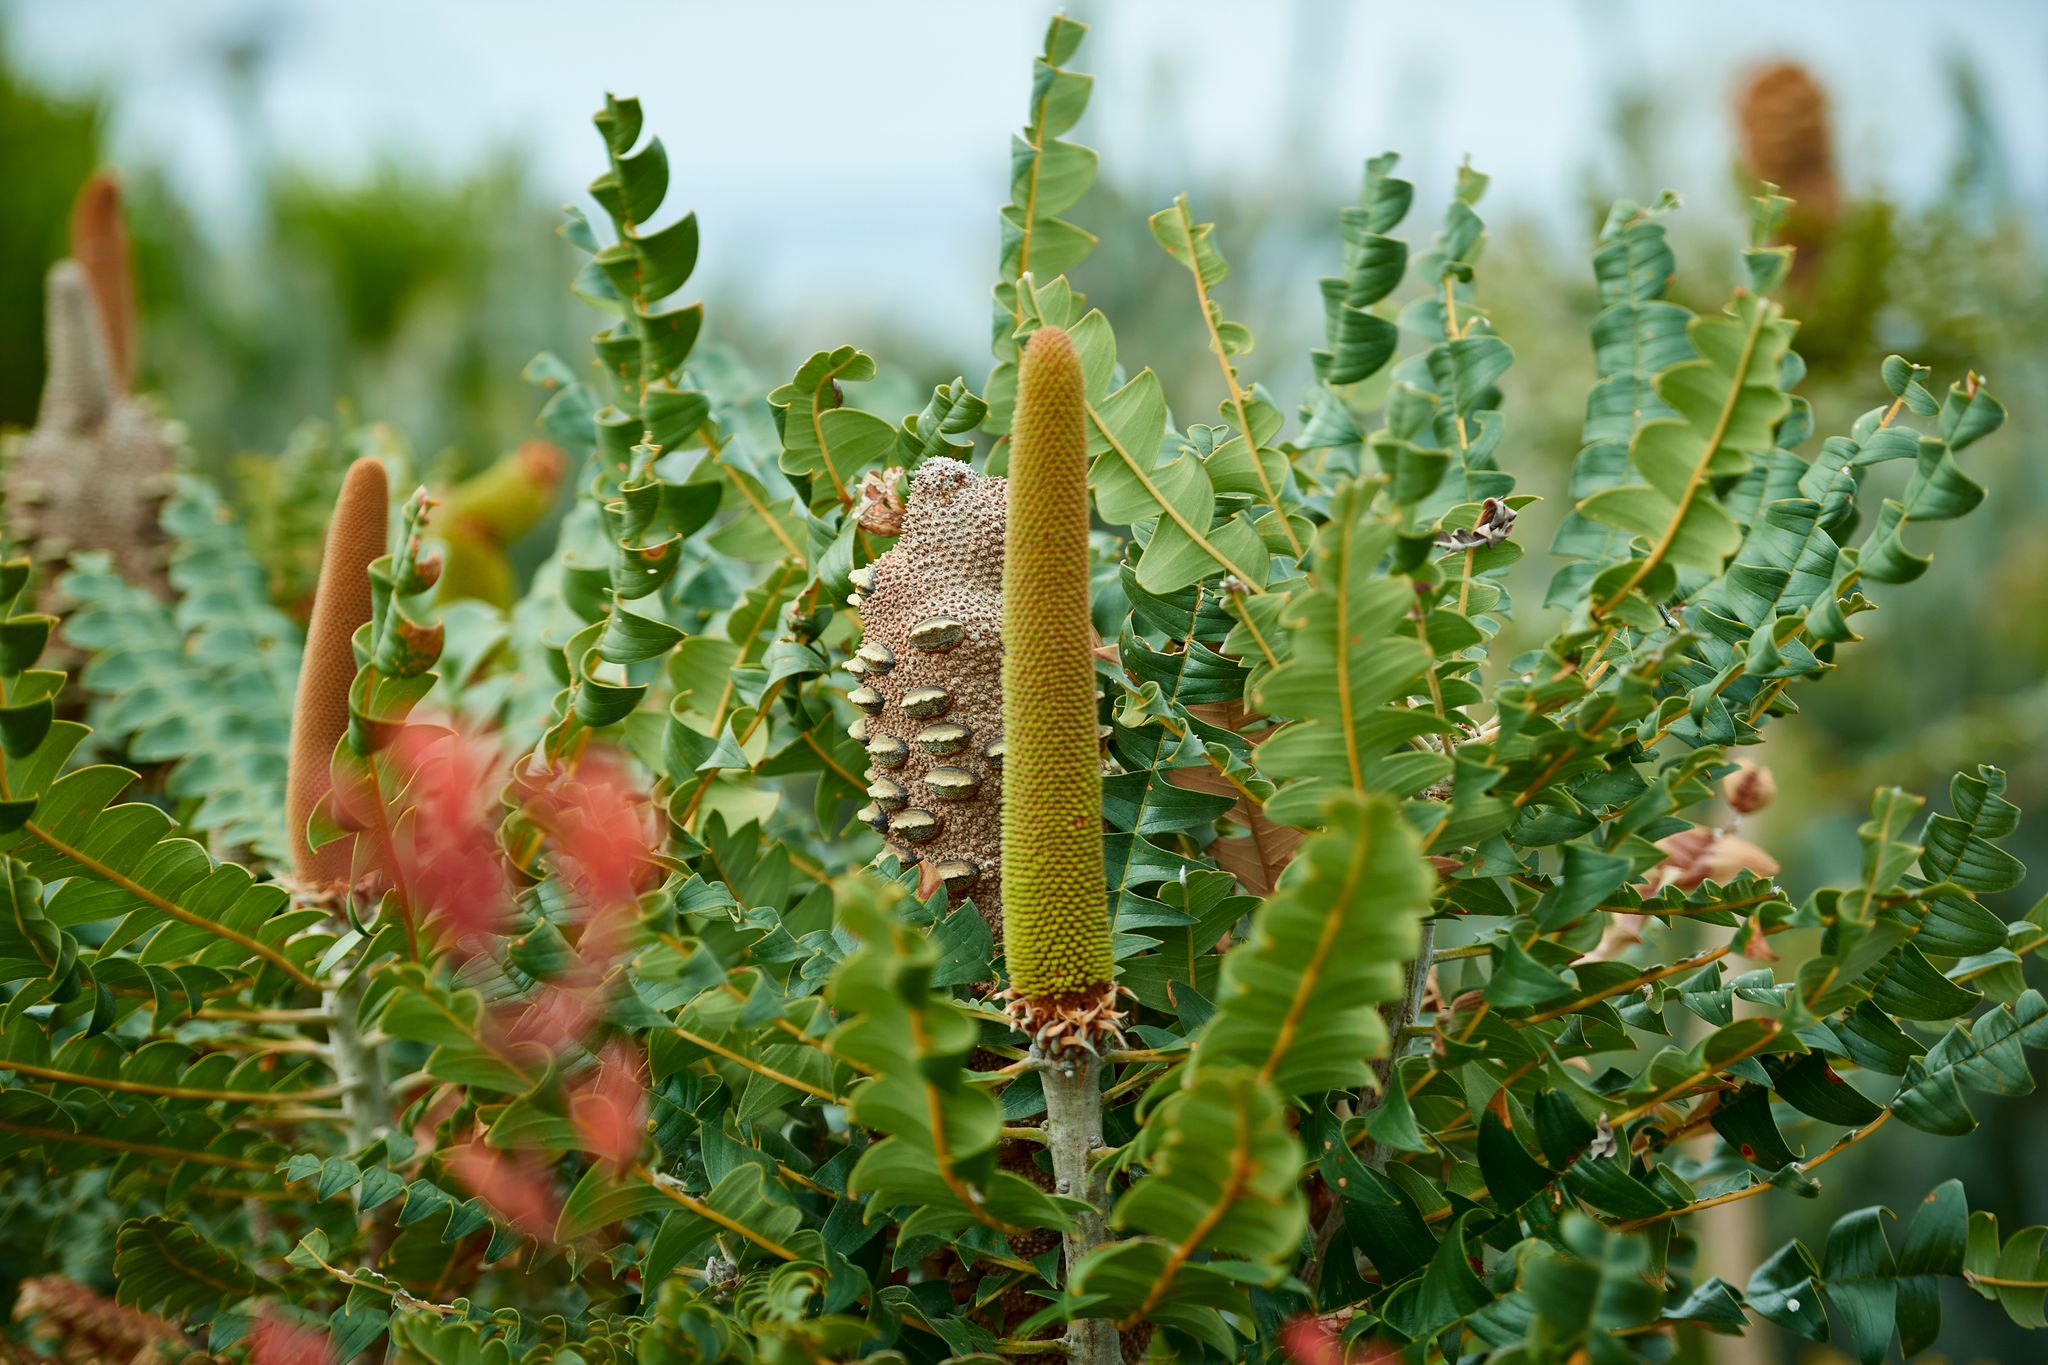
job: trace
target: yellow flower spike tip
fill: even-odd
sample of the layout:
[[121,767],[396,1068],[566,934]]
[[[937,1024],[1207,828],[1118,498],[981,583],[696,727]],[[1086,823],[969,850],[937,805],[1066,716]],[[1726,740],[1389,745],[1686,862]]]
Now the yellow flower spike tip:
[[1045,327],[1031,337],[1022,357],[1009,472],[1009,513],[1005,546],[1003,612],[1006,757],[1002,828],[1006,959],[1011,985],[1011,1010],[1025,1030],[1047,1047],[1087,1045],[1115,1029],[1113,966],[1102,851],[1102,790],[1089,584],[1089,511],[1084,381],[1079,357],[1065,331]]
[[338,892],[351,882],[354,838],[346,836],[311,850],[305,835],[310,817],[331,786],[330,760],[348,725],[348,696],[357,671],[351,637],[371,616],[370,564],[386,553],[389,501],[386,471],[374,457],[356,459],[346,473],[328,530],[295,700],[286,798],[295,876],[306,891]]
[[509,607],[517,593],[517,580],[505,549],[541,522],[553,506],[568,465],[564,453],[549,441],[532,439],[449,491],[442,501],[439,525],[447,554],[438,594],[442,602],[472,597],[500,607]]

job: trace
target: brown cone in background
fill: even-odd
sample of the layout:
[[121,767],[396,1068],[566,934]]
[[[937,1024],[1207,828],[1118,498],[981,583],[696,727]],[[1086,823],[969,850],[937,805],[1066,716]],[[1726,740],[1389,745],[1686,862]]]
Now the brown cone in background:
[[[46,368],[36,424],[22,439],[4,473],[7,537],[38,563],[38,610],[61,616],[71,605],[56,585],[76,553],[105,552],[122,578],[161,597],[168,595],[165,546],[159,516],[177,459],[172,435],[152,407],[131,393],[135,351],[134,289],[119,195],[112,178],[101,175],[88,182],[78,199],[73,221],[73,258],[53,263],[46,276]],[[79,656],[62,642],[53,642],[45,666],[71,669]]]
[[1818,265],[1819,252],[1841,215],[1842,196],[1835,166],[1829,103],[1826,91],[1808,69],[1796,62],[1778,62],[1756,69],[1737,95],[1736,110],[1742,169],[1756,180],[1774,185],[1795,203],[1785,222],[1782,239],[1799,250],[1794,259],[1794,279],[1809,278]]
[[306,844],[306,828],[312,813],[331,788],[330,760],[347,727],[349,692],[357,671],[351,639],[371,615],[370,564],[386,553],[389,502],[386,472],[377,460],[367,457],[356,460],[346,473],[328,529],[295,701],[286,799],[295,877],[309,889],[341,890],[351,883],[354,837],[344,837],[312,850]]

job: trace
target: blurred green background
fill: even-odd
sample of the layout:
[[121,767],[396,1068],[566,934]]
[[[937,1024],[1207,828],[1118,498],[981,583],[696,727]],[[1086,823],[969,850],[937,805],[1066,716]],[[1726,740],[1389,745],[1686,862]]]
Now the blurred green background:
[[[1321,325],[1314,280],[1338,262],[1335,222],[1365,156],[1393,146],[1420,190],[1404,234],[1425,245],[1462,154],[1496,178],[1479,289],[1515,352],[1502,463],[1544,498],[1517,532],[1540,548],[1554,527],[1591,377],[1589,245],[1609,197],[1680,190],[1678,297],[1711,310],[1731,285],[1745,194],[1766,175],[1802,201],[1790,231],[1803,252],[1792,298],[1819,433],[1838,431],[1882,397],[1876,366],[1891,351],[1932,367],[1942,384],[1971,368],[1988,375],[2015,419],[1970,468],[1992,495],[1976,517],[1934,536],[1931,572],[1859,622],[1868,638],[1764,746],[1781,796],[1745,830],[1779,857],[1793,893],[1852,874],[1871,787],[1892,781],[1935,799],[1957,766],[1998,764],[2028,817],[2014,846],[2035,870],[2017,904],[2048,889],[2048,464],[2038,431],[2048,410],[2048,284],[2041,251],[2048,5],[1952,4],[1937,21],[1903,4],[1761,6],[1481,5],[1458,21],[1387,7],[1298,0],[1243,10],[1215,3],[1076,6],[1098,28],[1079,65],[1098,74],[1097,106],[1075,136],[1105,153],[1101,186],[1072,216],[1105,239],[1075,279],[1114,321],[1123,352],[1159,369],[1182,423],[1209,419],[1216,374],[1180,270],[1152,245],[1143,218],[1185,189],[1235,265],[1223,305],[1260,336],[1244,370],[1291,407]],[[569,22],[559,7],[215,1],[176,5],[0,5],[0,158],[11,193],[0,223],[0,425],[32,422],[42,369],[41,272],[64,251],[72,195],[95,167],[113,166],[127,194],[142,308],[142,386],[183,426],[194,460],[285,541],[355,445],[396,441],[437,481],[475,470],[531,435],[538,399],[519,372],[542,349],[582,363],[594,318],[565,289],[576,262],[552,229],[600,153],[583,117],[609,87],[640,94],[670,150],[681,200],[702,210],[708,334],[771,388],[815,349],[852,341],[882,359],[883,410],[957,374],[986,375],[987,301],[1011,127],[1021,121],[1042,9],[905,4],[859,20],[824,6],[593,5]],[[1834,1214],[1872,1200],[1903,1208],[1951,1172],[2010,1226],[2048,1220],[2048,1167],[2029,1156],[2048,1109],[2039,1093],[2007,1102],[1967,1141],[1944,1143],[1896,1129],[1831,1166],[1819,1201],[1749,1201],[1707,1220],[1705,1259],[1736,1279],[1785,1234],[1820,1235]],[[1952,1359],[2041,1359],[1995,1310],[1952,1298]],[[1772,1336],[1720,1348],[1725,1361],[1834,1358]],[[1535,616],[1549,565],[1532,554],[1518,600]]]

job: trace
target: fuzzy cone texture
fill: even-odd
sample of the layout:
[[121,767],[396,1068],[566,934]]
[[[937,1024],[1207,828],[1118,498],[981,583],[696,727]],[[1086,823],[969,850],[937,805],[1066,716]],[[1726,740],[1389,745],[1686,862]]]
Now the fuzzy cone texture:
[[46,375],[36,425],[23,438],[6,471],[5,492],[10,535],[45,568],[39,609],[60,614],[65,604],[53,587],[63,564],[77,551],[106,551],[121,576],[162,596],[167,592],[163,538],[158,519],[177,454],[155,412],[128,391],[134,362],[133,284],[117,189],[111,179],[96,176],[83,190],[73,216],[74,258],[53,264],[46,279]]
[[1736,108],[1742,166],[1757,180],[1775,186],[1793,201],[1778,235],[1782,241],[1796,249],[1791,268],[1792,283],[1801,287],[1814,281],[1835,236],[1834,228],[1842,215],[1843,196],[1835,165],[1828,95],[1811,72],[1797,63],[1783,62],[1766,66],[1754,73],[1737,97]]
[[306,827],[315,809],[331,788],[331,758],[348,725],[348,696],[357,671],[351,638],[371,616],[370,564],[386,553],[389,500],[385,469],[375,458],[356,459],[345,475],[325,540],[322,563],[295,699],[287,791],[287,814],[297,880],[309,887],[341,889],[351,882],[354,838],[346,835],[315,850],[306,846]]
[[1753,74],[1738,96],[1737,109],[1743,166],[1756,178],[1775,185],[1794,200],[1799,212],[1831,222],[1840,206],[1840,190],[1835,171],[1828,96],[1811,72],[1797,63],[1781,62],[1763,67]]
[[[987,751],[1003,737],[1002,563],[1006,520],[1006,484],[953,459],[937,456],[918,465],[902,515],[899,540],[861,573],[862,648],[876,666],[857,655],[852,665],[882,704],[853,728],[868,750],[871,805],[862,814],[881,829],[888,847],[907,863],[920,863],[928,890],[950,876],[949,895],[954,904],[970,898],[999,936],[1003,930],[1001,833],[1004,769]],[[925,830],[920,813],[935,822],[935,831],[920,840],[906,836]],[[905,712],[906,696],[923,715]]]
[[1089,510],[1084,382],[1079,357],[1065,332],[1045,327],[1031,336],[1021,360],[1009,475],[1009,519],[1004,556],[1003,691],[1009,700],[1002,835],[1006,921],[1005,951],[1012,992],[1025,1001],[1100,994],[1114,978],[1102,851],[1101,773],[1089,584]]

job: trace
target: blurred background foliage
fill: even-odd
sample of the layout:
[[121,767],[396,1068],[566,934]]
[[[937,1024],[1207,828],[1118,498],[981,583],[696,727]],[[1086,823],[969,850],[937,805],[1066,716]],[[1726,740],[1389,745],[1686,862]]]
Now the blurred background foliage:
[[[1971,467],[1992,497],[1967,534],[1934,537],[1935,562],[1919,588],[1859,622],[1883,658],[1813,692],[1805,724],[1775,727],[1764,754],[1782,794],[1754,825],[1795,889],[1842,876],[1857,860],[1855,830],[1878,776],[1936,795],[1959,754],[2005,767],[2022,810],[2048,811],[2048,462],[2039,446],[2048,400],[2048,292],[2037,212],[2013,192],[2012,156],[1976,70],[1960,57],[1950,62],[1941,117],[1955,132],[1935,193],[1907,203],[1843,177],[1832,93],[1805,68],[1762,43],[1728,82],[1724,115],[1736,154],[1719,183],[1685,186],[1694,206],[1674,220],[1679,300],[1710,313],[1724,296],[1740,232],[1733,211],[1759,178],[1776,181],[1801,204],[1787,231],[1801,251],[1791,299],[1819,433],[1840,430],[1881,399],[1877,362],[1896,351],[1948,378],[1971,366],[1991,375],[2018,420]],[[280,607],[301,607],[317,562],[321,514],[347,461],[362,452],[409,458],[424,479],[446,487],[531,438],[538,399],[520,371],[538,351],[581,355],[589,315],[558,283],[574,272],[554,199],[513,152],[453,176],[413,169],[406,146],[378,147],[369,173],[340,179],[265,140],[249,91],[259,53],[222,53],[221,88],[259,187],[239,230],[224,233],[179,199],[158,166],[119,163],[136,246],[142,320],[141,383],[183,427],[195,462],[243,513]],[[1337,262],[1336,212],[1352,185],[1270,177],[1251,195],[1235,176],[1166,184],[1156,158],[1105,166],[1083,218],[1104,243],[1074,278],[1114,320],[1123,352],[1157,368],[1185,421],[1220,398],[1179,268],[1150,242],[1144,216],[1184,189],[1233,260],[1232,304],[1265,342],[1245,367],[1291,409],[1320,325],[1319,301],[1297,282]],[[1555,187],[1575,233],[1497,212],[1484,290],[1498,332],[1518,348],[1507,386],[1508,463],[1526,489],[1560,507],[1593,367],[1584,346],[1530,345],[1523,339],[1580,337],[1595,308],[1586,248],[1611,197],[1656,194],[1660,91],[1624,80],[1607,94],[1613,154],[1589,149],[1580,183]],[[10,60],[0,60],[0,164],[8,168],[9,210],[0,216],[0,426],[31,423],[42,372],[42,272],[64,250],[73,194],[110,155],[106,128],[119,91],[57,93]],[[904,308],[845,338],[713,280],[708,309],[722,373],[758,375],[761,394],[813,347],[850,340],[891,359],[869,408],[910,410],[935,381],[986,374],[986,357],[935,338]],[[1853,1152],[1814,1207],[1754,1200],[1701,1229],[1731,1278],[1787,1235],[1821,1235],[1832,1216],[1875,1197],[1899,1207],[1927,1186],[1932,1140],[1902,1134]],[[2048,1122],[2048,1095],[2012,1098],[1968,1140],[1943,1145],[1943,1171],[1995,1195],[2014,1223],[2048,1220],[2048,1172],[2033,1145]],[[1953,1359],[2023,1359],[2032,1347],[1989,1312],[1958,1316]],[[2011,845],[2034,869],[2022,896],[2048,892],[2048,821],[2036,815]],[[1312,81],[1297,82],[1285,121],[1306,137],[1318,118]],[[1386,139],[1370,127],[1321,131],[1366,156]],[[1726,1344],[1726,1360],[1770,1360],[1775,1340]],[[1152,70],[1151,104],[1176,108],[1172,69]],[[1520,593],[1540,601],[1546,557],[1531,554]],[[1546,541],[1555,519],[1537,506],[1522,524]],[[1765,1204],[1776,1227],[1742,1222]],[[1507,180],[1515,166],[1478,167]]]

